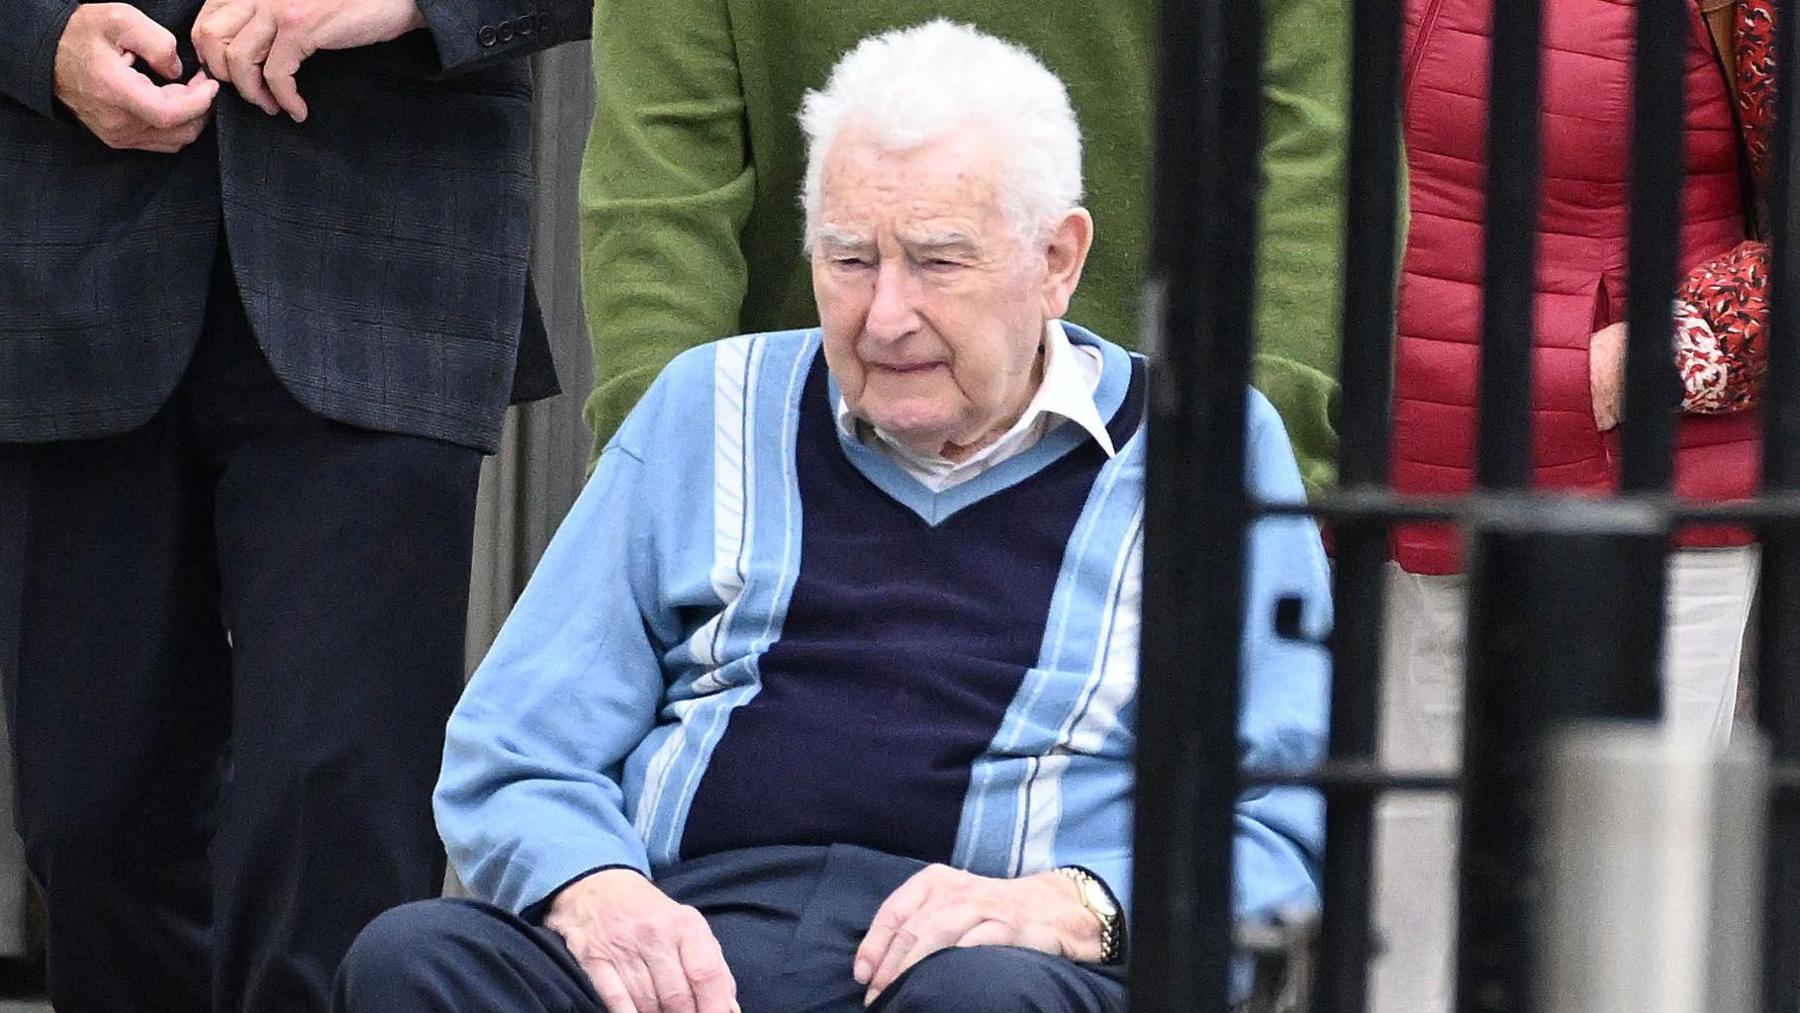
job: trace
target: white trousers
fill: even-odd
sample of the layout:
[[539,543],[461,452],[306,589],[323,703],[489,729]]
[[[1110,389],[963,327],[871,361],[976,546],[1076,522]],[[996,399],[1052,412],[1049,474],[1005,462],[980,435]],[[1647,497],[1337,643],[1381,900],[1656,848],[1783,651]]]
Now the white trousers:
[[[1448,1013],[1453,1000],[1455,925],[1457,802],[1450,797],[1394,794],[1377,805],[1373,902],[1378,951],[1370,970],[1370,1013]],[[1389,563],[1380,738],[1381,760],[1392,769],[1454,772],[1461,761],[1466,577],[1412,575]],[[1753,547],[1680,550],[1669,557],[1664,674],[1664,715],[1670,733],[1720,747],[1729,739],[1745,630],[1755,589],[1759,555]]]

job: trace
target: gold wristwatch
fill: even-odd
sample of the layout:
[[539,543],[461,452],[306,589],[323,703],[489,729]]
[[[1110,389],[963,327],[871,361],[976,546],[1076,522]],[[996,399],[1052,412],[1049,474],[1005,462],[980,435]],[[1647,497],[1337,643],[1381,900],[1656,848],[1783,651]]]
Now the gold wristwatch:
[[1057,867],[1057,872],[1069,878],[1077,885],[1083,906],[1099,920],[1101,928],[1100,938],[1102,950],[1100,965],[1112,965],[1118,963],[1122,955],[1123,919],[1119,907],[1104,884],[1084,868],[1076,866]]

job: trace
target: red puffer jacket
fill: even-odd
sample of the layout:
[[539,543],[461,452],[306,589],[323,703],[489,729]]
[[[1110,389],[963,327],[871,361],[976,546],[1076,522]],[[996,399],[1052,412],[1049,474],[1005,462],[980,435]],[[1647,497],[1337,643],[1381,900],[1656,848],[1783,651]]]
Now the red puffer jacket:
[[[1533,364],[1534,481],[1538,487],[1601,492],[1617,483],[1618,430],[1601,433],[1594,422],[1589,380],[1588,344],[1591,333],[1625,317],[1629,125],[1634,16],[1631,0],[1546,0],[1544,6],[1543,163]],[[1411,185],[1411,221],[1400,289],[1396,354],[1393,479],[1396,489],[1412,494],[1455,494],[1473,484],[1481,306],[1483,188],[1490,0],[1407,0],[1404,128]],[[1689,272],[1730,251],[1744,240],[1738,139],[1724,78],[1699,13],[1690,6],[1686,84],[1688,99],[1682,265]],[[1758,483],[1760,417],[1754,410],[1684,417],[1678,436],[1676,488],[1684,496],[1712,500],[1751,496]],[[1395,533],[1395,558],[1410,572],[1441,574],[1460,570],[1457,534],[1442,526],[1407,526]],[[1681,545],[1742,545],[1749,537],[1735,529],[1684,531]]]

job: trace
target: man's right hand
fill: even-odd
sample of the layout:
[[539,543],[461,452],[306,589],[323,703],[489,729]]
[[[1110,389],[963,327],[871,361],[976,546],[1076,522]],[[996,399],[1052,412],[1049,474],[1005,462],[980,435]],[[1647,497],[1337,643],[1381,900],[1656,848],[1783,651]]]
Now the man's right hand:
[[599,871],[564,888],[553,901],[544,925],[561,935],[574,956],[587,973],[609,1013],[735,1013],[736,985],[718,944],[703,916],[693,908],[677,904],[639,873],[624,868]]
[[79,5],[69,19],[56,51],[54,78],[54,94],[89,130],[110,147],[173,154],[194,141],[203,130],[220,86],[202,71],[185,83],[158,85],[133,65],[138,59],[165,79],[176,80],[182,72],[175,36],[138,9],[122,2]]

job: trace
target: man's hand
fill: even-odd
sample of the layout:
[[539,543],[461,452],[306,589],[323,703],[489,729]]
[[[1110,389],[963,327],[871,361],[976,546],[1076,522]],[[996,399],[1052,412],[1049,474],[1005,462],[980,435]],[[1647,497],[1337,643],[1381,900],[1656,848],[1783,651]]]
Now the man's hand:
[[97,137],[112,148],[174,153],[194,141],[203,130],[219,85],[201,72],[185,83],[158,86],[134,65],[138,59],[165,79],[176,80],[183,73],[174,35],[139,10],[123,2],[79,5],[70,18],[56,49],[54,76],[54,95]]
[[1000,879],[979,876],[943,865],[930,865],[913,876],[883,902],[855,956],[853,970],[856,982],[867,985],[866,1006],[908,969],[930,954],[949,947],[997,945],[1029,948],[1081,962],[1098,962],[1103,954],[1100,920],[1082,903],[1079,887],[1068,877],[1052,871],[1018,879]]
[[1593,413],[1599,430],[1606,431],[1616,427],[1620,418],[1627,337],[1627,325],[1621,321],[1592,334],[1589,347],[1590,383]]
[[618,869],[599,871],[563,889],[556,897],[543,924],[559,934],[591,980],[609,1013],[736,1013],[736,985],[717,942],[703,917],[695,909],[677,904],[636,871]]
[[208,0],[202,7],[192,30],[192,38],[201,63],[218,81],[233,84],[244,98],[272,116],[280,109],[265,83],[262,67],[276,33],[275,3],[270,0]]
[[427,24],[414,0],[207,0],[196,22],[192,36],[203,63],[221,80],[231,82],[245,98],[271,115],[284,110],[298,123],[307,119],[308,109],[293,80],[301,64],[319,50],[349,49],[386,42]]
[[294,76],[303,62],[318,50],[350,49],[389,41],[427,24],[415,0],[286,0],[264,70],[268,85],[282,108],[298,122],[304,122],[309,112],[294,83]]

